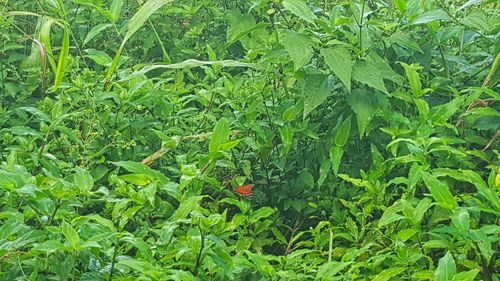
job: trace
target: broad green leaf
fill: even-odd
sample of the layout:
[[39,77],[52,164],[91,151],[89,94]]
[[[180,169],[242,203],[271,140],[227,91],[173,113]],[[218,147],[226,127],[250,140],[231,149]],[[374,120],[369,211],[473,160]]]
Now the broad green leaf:
[[409,65],[403,62],[401,62],[401,64],[405,70],[406,75],[410,84],[411,89],[414,97],[419,98],[422,94],[422,87],[420,79],[420,77],[417,71],[422,69],[423,68],[419,66],[414,64]]
[[138,31],[152,14],[163,6],[173,1],[174,0],[148,0],[131,19],[128,25],[128,29],[118,50],[112,62],[110,67],[107,72],[106,77],[105,84],[108,84],[111,80],[112,76],[117,68],[118,62],[124,47],[129,38],[137,31]]
[[445,21],[450,19],[447,13],[441,9],[437,9],[432,11],[426,12],[420,15],[413,19],[410,23],[414,25],[427,23],[438,20],[445,20]]
[[70,224],[65,221],[63,221],[61,225],[61,231],[64,236],[74,250],[78,250],[79,248],[80,238],[76,230],[72,228]]
[[116,162],[109,162],[119,167],[121,167],[132,173],[137,174],[144,174],[148,176],[152,181],[157,181],[162,184],[165,184],[171,181],[162,173],[157,171],[156,171],[145,165],[139,162],[129,161],[120,161]]
[[202,196],[193,196],[191,197],[183,198],[181,201],[179,206],[173,215],[172,218],[174,220],[184,219],[188,217],[188,216],[192,211],[196,210],[200,207],[199,204],[200,200],[204,197]]
[[88,54],[88,57],[98,64],[102,66],[105,66],[111,63],[112,62],[112,58],[107,54],[105,52],[96,50],[94,49],[88,49],[84,51]]
[[443,123],[450,119],[456,111],[460,109],[460,108],[463,104],[465,100],[465,96],[461,96],[456,98],[445,104],[440,105],[432,108],[433,113],[431,116],[431,122],[434,124],[438,124],[438,125]]
[[103,31],[108,28],[113,26],[112,24],[108,23],[105,23],[94,26],[89,32],[88,32],[83,42],[83,45],[81,46],[85,46],[88,43]]
[[398,213],[402,211],[403,207],[403,204],[401,204],[401,201],[396,201],[393,205],[387,208],[384,212],[382,216],[379,220],[377,224],[379,228],[382,227],[399,220],[405,219],[405,216],[398,214]]
[[351,116],[350,116],[344,120],[341,124],[337,130],[334,140],[334,145],[338,147],[342,147],[345,146],[348,140],[350,134],[351,124]]
[[419,232],[419,230],[417,229],[410,228],[408,229],[403,229],[399,231],[397,235],[399,239],[403,240],[401,241],[406,241],[413,236]]
[[113,0],[110,7],[110,12],[112,16],[112,22],[115,23],[118,21],[121,11],[123,4],[123,0]]
[[400,267],[393,267],[386,269],[381,272],[375,276],[372,276],[371,280],[374,281],[387,281],[393,277],[394,277],[398,275],[406,270],[406,268]]
[[36,247],[31,248],[32,251],[38,251],[42,252],[51,253],[58,251],[64,251],[65,247],[66,248],[63,244],[56,240],[47,240],[42,243],[35,246]]
[[456,267],[454,259],[451,253],[448,251],[445,255],[445,256],[440,259],[438,263],[438,266],[435,272],[435,281],[452,281],[454,275],[455,275],[456,271]]
[[293,141],[293,137],[294,133],[291,127],[290,126],[285,124],[284,126],[283,126],[279,129],[281,138],[283,145],[283,151],[284,155],[287,155],[292,145]]
[[343,262],[332,261],[325,263],[318,268],[316,276],[316,280],[328,280],[330,277],[335,276],[350,265],[354,263],[353,261]]
[[333,145],[330,150],[330,159],[332,163],[332,170],[333,170],[335,174],[337,174],[344,151],[344,148]]
[[331,168],[332,163],[331,162],[329,159],[325,159],[321,165],[320,167],[319,176],[317,183],[318,183],[318,187],[321,187],[325,180]]
[[297,183],[299,183],[301,187],[307,187],[308,189],[312,189],[314,186],[314,177],[309,171],[305,170],[304,170],[302,171],[301,171],[297,178]]
[[291,12],[302,19],[310,23],[314,24],[314,20],[317,19],[316,15],[311,11],[307,5],[305,0],[284,0],[283,3],[284,7]]
[[375,94],[363,89],[355,89],[351,95],[347,97],[348,102],[353,111],[355,112],[356,116],[359,134],[360,139],[362,139],[365,133],[367,127],[375,114],[377,110],[377,98]]
[[214,128],[209,145],[209,154],[213,157],[218,151],[221,147],[222,144],[227,142],[229,139],[230,130],[229,129],[229,123],[226,118],[221,118],[217,123]]
[[431,205],[432,201],[431,199],[426,197],[426,198],[421,199],[415,208],[413,212],[413,216],[412,219],[413,223],[419,225],[422,220],[425,213]]
[[351,57],[350,51],[346,48],[342,47],[333,47],[335,48],[322,49],[321,54],[324,58],[328,66],[333,72],[339,78],[349,91],[351,91],[351,80],[353,64]]
[[94,184],[94,180],[90,172],[79,167],[77,167],[76,170],[75,179],[75,183],[83,194],[88,194],[91,190],[92,189]]
[[357,81],[379,90],[387,93],[383,79],[383,77],[377,67],[368,62],[364,61],[357,61],[354,65],[352,75],[353,79]]
[[389,80],[399,85],[403,85],[403,77],[393,70],[391,66],[388,64],[387,60],[380,57],[375,51],[369,53],[366,57],[367,61],[376,67],[378,71],[384,79]]
[[454,211],[451,217],[451,219],[454,225],[457,229],[460,235],[465,238],[468,237],[468,232],[470,228],[469,223],[470,216],[467,210],[465,209],[459,209]]
[[313,54],[313,48],[312,50],[313,43],[312,39],[308,35],[301,33],[288,30],[279,30],[279,38],[280,42],[285,48],[292,59],[294,63],[294,70],[296,71],[306,64],[311,58]]
[[63,77],[68,63],[69,47],[69,41],[70,41],[69,37],[70,37],[68,28],[64,27],[63,41],[61,51],[59,57],[57,66],[57,70],[55,74],[55,80],[53,89],[54,93],[59,87],[62,82]]
[[393,0],[394,4],[399,11],[399,12],[404,13],[406,12],[406,0]]
[[251,214],[249,218],[249,222],[254,223],[258,221],[263,218],[266,218],[272,215],[276,210],[272,208],[268,207],[262,207]]
[[475,269],[471,270],[458,273],[454,275],[452,281],[471,281],[475,280],[476,277],[479,272],[479,269]]
[[423,54],[423,51],[418,43],[408,34],[398,30],[389,38],[389,40],[392,44],[396,44],[407,49],[419,52],[419,53]]
[[440,181],[432,175],[430,173],[422,171],[421,173],[424,181],[432,196],[439,206],[447,209],[452,210],[456,209],[457,204],[447,185],[446,185]]
[[304,107],[303,118],[307,117],[307,115],[319,106],[325,101],[332,91],[333,87],[333,77],[329,76],[314,74],[310,74],[306,79],[306,84],[304,90]]
[[494,207],[496,211],[500,211],[500,201],[498,196],[494,191],[493,189],[489,187],[487,183],[483,180],[481,176],[475,172],[470,170],[463,170],[461,171],[469,182],[473,183],[477,190],[479,194],[480,194],[486,198],[490,203],[492,207]]

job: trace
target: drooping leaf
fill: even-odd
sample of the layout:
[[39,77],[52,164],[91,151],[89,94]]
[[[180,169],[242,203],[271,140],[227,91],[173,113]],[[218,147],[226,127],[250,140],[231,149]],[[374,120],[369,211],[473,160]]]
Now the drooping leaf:
[[54,84],[53,91],[56,91],[59,87],[62,82],[67,66],[68,62],[69,48],[70,40],[69,38],[70,36],[68,28],[64,27],[63,41],[61,51],[59,57],[57,66],[57,70],[55,74],[55,80]]
[[377,100],[376,96],[372,93],[363,89],[355,89],[352,93],[347,99],[353,111],[355,112],[358,126],[359,136],[361,140],[365,133],[366,129],[374,115],[377,109]]

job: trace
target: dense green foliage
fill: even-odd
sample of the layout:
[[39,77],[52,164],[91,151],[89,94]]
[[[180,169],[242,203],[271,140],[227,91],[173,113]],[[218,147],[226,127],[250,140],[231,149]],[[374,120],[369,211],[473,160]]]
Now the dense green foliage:
[[[499,280],[500,154],[498,148],[500,130],[499,93],[500,10],[497,1],[419,0],[219,0],[0,0],[0,280],[435,280],[439,281]],[[254,197],[248,198],[232,193],[235,186],[254,184]]]

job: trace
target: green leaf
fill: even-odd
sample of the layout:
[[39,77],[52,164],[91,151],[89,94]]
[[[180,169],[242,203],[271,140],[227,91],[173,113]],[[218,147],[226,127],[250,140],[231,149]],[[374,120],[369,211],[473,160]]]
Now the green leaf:
[[304,0],[284,0],[283,2],[283,6],[288,10],[297,16],[306,21],[310,23],[314,24],[314,20],[317,19],[316,15],[311,11]]
[[409,34],[403,32],[398,30],[389,38],[389,40],[392,44],[396,44],[402,47],[406,48],[410,50],[416,51],[422,54],[424,53],[419,44],[414,40],[412,38]]
[[393,267],[386,269],[381,272],[375,276],[372,276],[371,280],[374,281],[386,281],[399,274],[405,271],[406,269],[402,267]]
[[116,54],[112,62],[110,67],[107,72],[106,77],[105,84],[109,83],[117,67],[120,56],[126,43],[135,32],[139,30],[142,26],[152,14],[163,6],[173,1],[174,0],[148,0],[131,19],[128,25],[128,29]]
[[460,235],[465,238],[468,237],[468,233],[470,228],[469,223],[470,216],[467,210],[465,209],[460,209],[454,211],[451,217],[451,219],[454,225],[457,229]]
[[105,23],[94,26],[89,32],[88,32],[85,38],[82,46],[84,46],[103,31],[108,28],[113,26],[112,24],[108,23]]
[[438,266],[435,272],[435,281],[452,281],[454,274],[455,276],[456,270],[456,266],[453,257],[449,251],[445,254],[445,256],[440,259],[438,263]]
[[479,272],[479,269],[475,269],[471,270],[458,273],[454,275],[452,281],[471,281],[475,280],[476,277]]
[[318,187],[321,187],[325,180],[328,175],[329,172],[332,164],[330,160],[329,159],[325,159],[321,165],[320,167],[319,176],[317,183],[318,183]]
[[90,172],[79,167],[77,167],[76,170],[75,179],[75,183],[83,194],[89,194],[94,184],[94,180]]
[[339,78],[349,91],[351,91],[351,80],[353,64],[350,51],[346,48],[342,47],[333,47],[335,48],[322,49],[321,54],[324,58],[328,66],[333,72]]
[[68,63],[69,47],[69,37],[70,37],[68,28],[64,27],[63,41],[61,51],[59,57],[57,66],[57,70],[55,74],[55,80],[53,89],[54,93],[59,87],[62,82],[63,77]]
[[479,194],[480,194],[485,198],[488,200],[491,205],[496,211],[500,211],[500,201],[498,195],[494,192],[493,188],[488,187],[487,183],[484,181],[480,175],[470,170],[463,170],[461,171],[469,182],[473,183],[477,190]]
[[387,93],[383,79],[383,77],[377,67],[368,62],[364,61],[357,61],[354,65],[352,75],[353,79],[357,81],[379,90]]
[[456,209],[457,204],[447,185],[446,185],[440,181],[432,175],[430,173],[422,171],[421,173],[424,181],[432,196],[439,206],[447,209],[452,210]]
[[419,225],[422,220],[425,213],[431,205],[432,201],[431,199],[426,197],[426,198],[421,199],[415,208],[413,212],[413,216],[412,219],[414,224]]
[[412,92],[414,97],[418,98],[423,95],[421,82],[420,77],[417,71],[422,69],[423,68],[419,66],[414,64],[409,65],[403,62],[401,62],[401,64],[405,70],[406,75],[409,81]]
[[135,174],[142,174],[147,175],[150,180],[154,181],[158,181],[163,184],[170,182],[170,181],[163,173],[156,171],[145,165],[141,163],[132,161],[119,161],[117,162],[110,162],[113,164]]
[[110,12],[112,16],[112,22],[115,23],[118,21],[121,11],[123,4],[123,0],[113,0],[110,7]]
[[175,212],[172,217],[173,220],[178,220],[187,218],[189,214],[193,211],[198,209],[200,204],[199,203],[203,197],[204,196],[194,196],[190,197],[184,198],[181,201],[179,206]]
[[420,15],[413,19],[410,23],[414,25],[427,23],[438,20],[445,20],[445,21],[450,19],[447,13],[441,9],[437,9],[432,11],[426,12]]
[[383,78],[384,79],[389,80],[399,85],[403,85],[403,80],[402,76],[395,72],[385,59],[381,58],[376,52],[370,52],[366,57],[367,61],[376,67],[378,71]]
[[280,42],[285,48],[292,59],[294,63],[294,70],[296,71],[306,64],[311,58],[313,54],[313,48],[312,50],[313,41],[308,35],[301,33],[288,30],[279,30],[279,38]]
[[287,155],[292,145],[293,141],[293,137],[294,133],[292,129],[289,125],[284,125],[279,129],[281,138],[283,145],[283,151],[284,155]]
[[225,118],[221,118],[217,123],[214,128],[209,145],[209,153],[212,157],[218,152],[221,147],[222,144],[227,142],[229,139],[230,130],[229,129],[229,123],[227,119]]
[[61,231],[64,236],[74,250],[78,250],[79,248],[80,239],[78,234],[76,230],[74,230],[70,224],[65,221],[63,221],[61,225]]
[[405,13],[406,9],[406,0],[393,0],[394,4],[399,11],[399,12],[404,13]]
[[330,150],[330,159],[332,163],[332,170],[333,170],[335,174],[337,174],[344,151],[344,148],[333,145]]
[[254,223],[258,221],[263,218],[266,218],[272,215],[275,211],[275,209],[268,207],[263,207],[259,209],[251,214],[249,218],[249,222]]
[[335,136],[334,141],[335,146],[341,147],[345,146],[348,140],[350,134],[351,124],[351,116],[350,116],[344,120],[339,127]]
[[315,109],[325,101],[332,91],[333,87],[333,77],[319,74],[311,74],[306,77],[306,82],[304,90],[304,107],[303,118],[307,117],[307,115]]
[[362,89],[356,89],[347,99],[350,106],[356,115],[359,134],[360,139],[362,139],[365,133],[367,127],[375,114],[377,110],[377,97],[372,93],[366,90]]

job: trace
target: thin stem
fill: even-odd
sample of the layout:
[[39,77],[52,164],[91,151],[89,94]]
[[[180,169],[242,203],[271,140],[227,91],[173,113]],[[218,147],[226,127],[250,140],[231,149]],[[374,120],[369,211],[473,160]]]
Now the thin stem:
[[444,50],[441,44],[439,44],[438,47],[443,63],[445,74],[448,80],[449,78],[450,80],[450,74],[447,62],[445,58]]
[[363,54],[362,43],[362,33],[364,13],[365,4],[365,0],[363,0],[362,5],[361,13],[360,14],[360,18],[358,23],[359,31],[359,40],[358,38],[359,44],[359,48],[361,52],[361,54]]
[[196,258],[196,262],[194,270],[194,274],[197,275],[198,273],[199,268],[203,259],[203,255],[202,254],[205,246],[204,239],[205,241],[205,237],[200,225],[199,223],[198,226],[198,227],[200,234],[201,243],[200,248],[198,254]]

